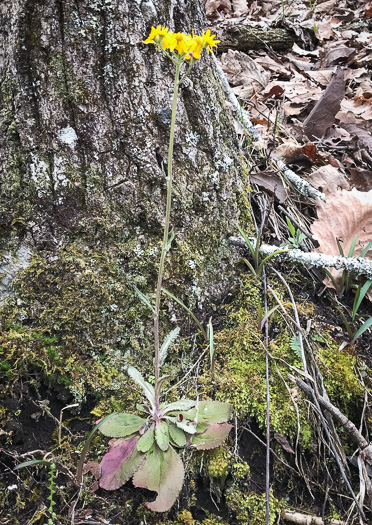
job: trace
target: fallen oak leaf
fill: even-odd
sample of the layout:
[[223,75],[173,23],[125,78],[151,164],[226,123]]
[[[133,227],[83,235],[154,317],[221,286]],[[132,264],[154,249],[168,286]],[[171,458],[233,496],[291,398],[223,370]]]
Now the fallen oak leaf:
[[322,137],[330,126],[334,123],[336,114],[340,111],[341,103],[345,95],[345,87],[344,74],[343,70],[339,68],[328,86],[303,124],[304,134],[311,140]]
[[[326,204],[317,199],[317,207],[318,219],[315,220],[311,228],[314,237],[319,243],[319,248],[314,251],[328,255],[339,256],[339,249],[337,243],[337,239],[341,242],[344,253],[348,254],[353,241],[356,235],[357,240],[352,257],[358,257],[367,246],[372,238],[372,189],[368,192],[362,192],[354,189],[351,191],[340,190],[328,197]],[[338,270],[332,269],[330,272],[337,285],[341,286],[342,270]],[[323,281],[326,287],[336,289],[332,280],[327,276]],[[365,255],[366,258],[372,258],[372,247]]]
[[255,183],[260,187],[265,189],[277,199],[280,203],[284,203],[287,197],[286,190],[284,186],[281,178],[274,172],[265,171],[250,175],[251,182]]
[[340,170],[330,165],[326,165],[319,168],[310,175],[307,180],[313,186],[324,193],[328,194],[331,193],[335,193],[339,188],[349,190],[350,186],[346,177]]

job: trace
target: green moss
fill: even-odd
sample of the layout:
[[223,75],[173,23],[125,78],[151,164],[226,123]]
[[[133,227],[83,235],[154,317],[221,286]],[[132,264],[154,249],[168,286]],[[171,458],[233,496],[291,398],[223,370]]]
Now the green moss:
[[222,446],[212,450],[207,454],[208,468],[208,473],[211,477],[220,478],[224,478],[227,476],[229,464],[227,450]]
[[[230,509],[233,510],[236,515],[236,521],[251,525],[261,525],[265,523],[266,513],[266,498],[265,494],[259,495],[254,492],[251,492],[247,494],[234,488],[226,490],[226,501]],[[280,503],[271,493],[270,500],[270,504],[269,521],[270,525],[274,524],[277,513],[280,508]]]
[[340,344],[325,334],[325,339],[328,343],[323,345],[318,345],[318,364],[324,379],[324,383],[331,400],[336,403],[340,410],[347,414],[350,403],[362,403],[364,394],[364,389],[359,380],[357,373],[358,365],[357,358],[352,349],[346,348],[340,351],[339,348]]

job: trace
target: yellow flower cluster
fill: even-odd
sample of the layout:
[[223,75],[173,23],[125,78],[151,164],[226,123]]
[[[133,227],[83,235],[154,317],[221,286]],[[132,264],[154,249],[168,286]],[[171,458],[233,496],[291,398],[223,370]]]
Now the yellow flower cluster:
[[142,43],[147,44],[154,43],[164,50],[173,52],[175,51],[187,60],[193,59],[197,61],[200,57],[203,49],[207,49],[208,54],[212,52],[212,48],[216,48],[220,41],[215,39],[215,35],[212,36],[209,29],[200,36],[194,34],[192,35],[179,32],[177,33],[171,32],[167,27],[163,27],[159,25],[159,26],[151,28],[150,36]]

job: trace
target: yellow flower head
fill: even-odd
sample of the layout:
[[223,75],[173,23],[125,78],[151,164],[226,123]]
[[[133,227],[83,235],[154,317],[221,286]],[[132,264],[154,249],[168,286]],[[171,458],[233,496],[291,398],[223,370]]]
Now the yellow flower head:
[[218,40],[214,40],[216,36],[210,34],[210,30],[209,29],[205,32],[203,32],[203,37],[202,35],[203,43],[203,47],[207,47],[207,52],[210,53],[212,52],[212,48],[215,47],[217,47],[217,43],[221,42]]
[[192,43],[192,40],[191,35],[187,35],[183,33],[177,32],[179,33],[174,33],[172,34],[172,38],[174,45],[174,49],[181,55],[186,55],[190,52]]
[[192,51],[192,57],[196,60],[200,59],[201,54],[203,47],[203,38],[197,35],[194,35],[192,39],[191,49]]
[[193,36],[181,32],[175,33],[170,31],[166,26],[151,27],[151,32],[147,39],[143,41],[144,44],[148,44],[152,43],[158,45],[159,49],[168,50],[168,49],[173,53],[176,51],[179,56],[184,60],[193,61],[200,59],[202,50],[206,48],[208,53],[212,52],[212,48],[216,48],[220,41],[215,39],[215,35],[212,35],[209,29],[201,36],[193,34]]
[[149,37],[142,43],[147,44],[154,43],[160,45],[165,37],[167,37],[169,30],[167,27],[163,26],[163,27],[159,25],[156,28],[152,26],[151,31]]

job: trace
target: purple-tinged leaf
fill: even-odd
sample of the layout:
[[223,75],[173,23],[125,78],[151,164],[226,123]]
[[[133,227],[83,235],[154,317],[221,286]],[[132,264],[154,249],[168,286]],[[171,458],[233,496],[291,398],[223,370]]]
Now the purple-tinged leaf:
[[137,432],[146,421],[146,420],[136,415],[124,413],[116,413],[118,414],[113,414],[111,418],[104,422],[99,429],[102,434],[109,437],[125,437]]
[[156,491],[158,495],[154,502],[146,502],[146,507],[153,511],[160,512],[168,511],[175,502],[183,484],[184,476],[184,467],[181,459],[171,446],[164,453],[157,446],[149,451],[143,464],[135,473],[133,479],[133,484],[137,487],[145,488],[152,491]]
[[137,450],[144,453],[148,451],[152,446],[154,443],[154,423],[141,437],[138,442],[137,446]]
[[168,449],[169,445],[169,437],[168,426],[166,422],[161,422],[157,421],[155,427],[155,438],[157,443],[159,447],[162,451],[166,451]]
[[110,448],[109,452],[105,454],[101,462],[101,472],[100,487],[107,490],[116,490],[129,480],[134,473],[140,466],[144,458],[143,454],[135,449],[139,439],[137,436],[124,441],[118,445]]
[[232,425],[224,423],[220,424],[218,423],[214,423],[209,425],[206,431],[201,434],[197,434],[193,436],[192,441],[192,446],[198,450],[206,450],[215,448],[221,445],[227,438],[229,433],[232,428]]
[[184,447],[186,444],[186,436],[183,430],[182,430],[173,424],[169,422],[169,434],[172,441],[174,445],[180,448]]
[[137,402],[136,406],[137,410],[145,413],[149,415],[151,414],[151,410],[150,409],[147,405],[143,404],[138,404]]

